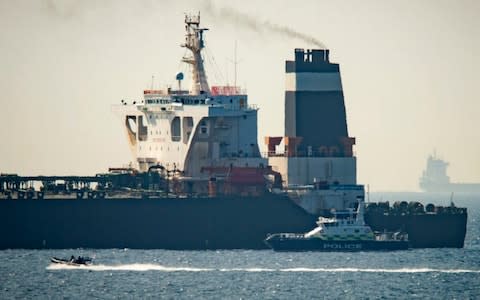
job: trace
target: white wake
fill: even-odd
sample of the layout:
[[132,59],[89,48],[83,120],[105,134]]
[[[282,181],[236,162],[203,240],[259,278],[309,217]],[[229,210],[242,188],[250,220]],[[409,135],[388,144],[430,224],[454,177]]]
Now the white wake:
[[480,270],[466,269],[446,269],[424,268],[399,268],[395,269],[375,268],[283,268],[279,269],[267,268],[209,268],[187,267],[173,267],[156,264],[134,264],[112,265],[101,265],[73,266],[58,264],[50,264],[47,268],[47,270],[77,270],[100,271],[139,271],[137,272],[148,271],[175,272],[292,272],[341,273],[353,273],[357,272],[372,273],[480,273]]

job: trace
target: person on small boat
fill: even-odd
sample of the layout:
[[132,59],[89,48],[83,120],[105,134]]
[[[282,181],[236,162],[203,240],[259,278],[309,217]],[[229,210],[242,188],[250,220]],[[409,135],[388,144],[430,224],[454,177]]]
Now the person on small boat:
[[70,258],[69,262],[71,263],[80,264],[84,264],[86,262],[84,258],[80,256],[79,255],[76,259],[76,257],[72,255]]

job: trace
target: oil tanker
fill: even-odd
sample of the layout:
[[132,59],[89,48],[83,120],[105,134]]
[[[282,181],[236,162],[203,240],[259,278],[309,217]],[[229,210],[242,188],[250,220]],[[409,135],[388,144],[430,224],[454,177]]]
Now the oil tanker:
[[[263,241],[270,232],[305,232],[313,228],[319,216],[330,216],[332,212],[355,208],[364,198],[364,188],[356,180],[356,158],[353,152],[355,138],[349,137],[339,65],[331,62],[328,49],[295,49],[294,60],[286,61],[285,116],[285,136],[264,137],[268,153],[262,156],[257,141],[257,107],[249,103],[247,93],[238,86],[209,86],[202,56],[206,28],[200,27],[200,15],[185,16],[185,39],[183,45],[190,52],[181,60],[191,67],[191,85],[188,90],[182,89],[183,73],[177,73],[178,87],[161,90],[144,90],[141,101],[122,101],[113,107],[120,119],[134,159],[133,166],[126,168],[111,168],[108,173],[91,176],[21,176],[14,174],[0,174],[0,248],[127,248],[160,249],[265,249]],[[466,230],[467,212],[465,208],[424,206],[419,203],[396,203],[392,207],[384,202],[366,206],[365,221],[374,231],[402,230],[408,233],[411,247],[463,247]]]

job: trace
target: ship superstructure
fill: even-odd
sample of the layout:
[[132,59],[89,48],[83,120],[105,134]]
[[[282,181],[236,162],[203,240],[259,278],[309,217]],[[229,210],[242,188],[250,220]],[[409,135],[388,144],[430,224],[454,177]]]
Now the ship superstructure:
[[[295,61],[286,61],[285,116],[285,137],[267,137],[266,142],[268,149],[269,163],[275,171],[279,172],[284,180],[284,187],[295,201],[310,213],[315,214],[323,214],[332,209],[342,209],[353,208],[359,198],[364,198],[364,187],[356,183],[356,159],[352,150],[356,138],[349,137],[348,133],[344,100],[339,65],[329,61],[329,49],[317,49],[311,50],[295,49]],[[277,146],[281,144],[283,140],[284,151],[277,151]]]
[[434,154],[428,156],[426,168],[423,172],[419,182],[420,188],[425,191],[430,192],[452,192],[475,193],[480,193],[480,183],[452,183],[449,176],[447,174],[447,168],[449,163],[441,159]]
[[183,46],[190,50],[191,55],[182,59],[192,67],[192,82],[190,90],[173,89],[159,90],[145,90],[143,103],[122,104],[115,107],[123,120],[134,159],[139,171],[147,171],[154,166],[159,166],[178,175],[183,181],[190,181],[194,187],[197,180],[207,180],[213,176],[222,177],[233,168],[245,168],[266,167],[267,161],[261,157],[257,141],[257,107],[248,104],[248,96],[238,86],[209,86],[201,53],[205,45],[204,34],[207,29],[200,27],[200,16],[185,16],[186,36]]

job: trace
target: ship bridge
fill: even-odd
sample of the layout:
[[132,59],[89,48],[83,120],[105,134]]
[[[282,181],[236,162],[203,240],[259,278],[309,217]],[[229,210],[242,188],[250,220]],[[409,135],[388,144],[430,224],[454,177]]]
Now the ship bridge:
[[191,56],[185,57],[181,60],[191,65],[192,73],[192,87],[188,90],[181,90],[182,73],[177,74],[178,89],[143,90],[143,101],[123,102],[113,108],[122,118],[129,143],[137,168],[141,171],[147,171],[151,166],[160,165],[189,177],[203,177],[208,176],[201,171],[205,167],[258,167],[267,165],[267,160],[261,157],[257,141],[257,107],[249,105],[247,93],[238,86],[209,86],[201,54],[204,45],[204,28],[200,28],[200,16],[185,18],[186,30],[185,42],[182,46],[190,50]]

